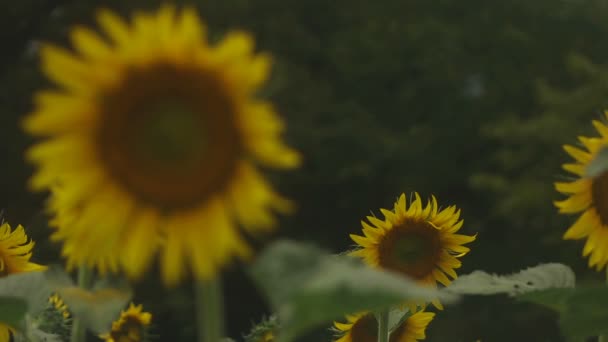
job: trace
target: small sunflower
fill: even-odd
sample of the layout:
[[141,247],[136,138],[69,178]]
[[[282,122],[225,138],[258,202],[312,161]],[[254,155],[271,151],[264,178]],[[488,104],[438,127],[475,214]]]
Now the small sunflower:
[[176,285],[189,269],[197,279],[211,278],[234,256],[248,256],[250,250],[237,229],[238,224],[253,233],[271,228],[275,222],[273,210],[284,212],[291,210],[291,202],[277,194],[258,169],[259,165],[274,168],[295,168],[301,156],[282,142],[283,123],[270,102],[254,97],[269,76],[270,56],[255,53],[252,37],[245,32],[232,32],[214,46],[207,44],[205,28],[194,9],[166,6],[154,13],[137,12],[129,24],[108,10],[101,10],[97,16],[103,35],[79,26],[71,31],[73,51],[46,44],[41,51],[42,69],[59,89],[42,91],[36,96],[34,112],[23,121],[26,132],[45,139],[29,150],[27,156],[38,168],[30,182],[33,189],[54,191],[49,207],[56,217],[55,239],[64,242],[62,251],[70,267],[84,264],[97,267],[100,271],[122,269],[130,278],[140,278],[160,250],[163,278],[168,285]]
[[[340,336],[335,342],[376,342],[378,325],[376,318],[372,313],[366,312],[347,316],[347,323],[341,323],[335,322],[334,325]],[[418,311],[406,319],[397,327],[390,334],[389,342],[415,342],[426,338],[425,331],[427,327],[434,317],[436,313]]]
[[[364,221],[361,222],[364,236],[350,234],[351,238],[361,247],[349,253],[351,255],[360,257],[371,266],[385,269],[405,275],[424,285],[436,287],[436,281],[447,287],[451,282],[448,276],[454,279],[458,276],[454,270],[460,267],[462,263],[457,259],[468,253],[470,249],[462,245],[475,240],[475,236],[456,234],[463,225],[463,220],[459,220],[460,212],[454,205],[440,211],[434,195],[424,208],[419,194],[415,192],[415,199],[407,209],[405,194],[401,195],[395,204],[393,210],[380,209],[384,216],[384,221],[373,216],[368,216],[369,224]],[[433,304],[439,308],[443,308],[438,301],[434,299]]]
[[[28,238],[23,227],[19,224],[14,231],[7,222],[0,224],[0,277],[4,277],[13,274],[34,271],[43,271],[46,267],[29,261],[32,255],[32,250],[35,243]],[[13,329],[5,324],[0,323],[0,342],[8,342]]]
[[143,311],[141,304],[136,306],[132,303],[131,303],[128,309],[121,312],[120,318],[112,323],[112,327],[110,332],[100,335],[99,337],[107,342],[138,342],[145,341],[146,332],[151,322],[152,316],[150,313]]
[[275,333],[279,328],[279,324],[276,316],[272,316],[268,318],[265,318],[259,323],[254,326],[248,334],[244,336],[244,342],[273,342],[276,338]]
[[57,294],[53,294],[49,297],[47,307],[35,317],[35,324],[41,331],[51,333],[57,335],[60,340],[69,340],[70,338],[72,319],[68,308],[61,297]]
[[[557,191],[570,197],[564,200],[554,202],[560,213],[569,214],[582,213],[579,217],[565,233],[563,238],[576,240],[587,238],[583,251],[583,257],[589,256],[589,267],[595,267],[598,271],[604,268],[608,263],[608,170],[592,177],[585,177],[586,169],[598,156],[599,151],[608,145],[608,128],[604,123],[594,120],[593,124],[601,137],[578,137],[583,147],[579,148],[569,145],[564,145],[564,150],[576,161],[572,163],[563,164],[563,169],[573,174],[578,178],[570,182],[556,182],[555,187]],[[604,115],[608,118],[608,111]]]
[[70,318],[70,314],[67,306],[59,296],[60,295],[54,294],[49,297],[49,304],[51,304],[57,312],[59,312],[62,316],[66,320]]

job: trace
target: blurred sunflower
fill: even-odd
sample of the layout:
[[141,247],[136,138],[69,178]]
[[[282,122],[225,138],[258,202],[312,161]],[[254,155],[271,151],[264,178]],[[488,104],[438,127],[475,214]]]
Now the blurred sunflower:
[[[342,323],[334,322],[334,326],[340,336],[335,342],[376,342],[378,325],[376,318],[372,313],[366,312],[347,316],[347,323]],[[434,317],[436,313],[418,311],[406,319],[397,327],[390,334],[389,342],[415,342],[426,338],[425,331],[427,327]]]
[[[582,212],[580,216],[564,234],[563,239],[582,239],[587,238],[583,251],[583,256],[589,256],[588,267],[595,267],[598,271],[604,268],[608,263],[608,171],[589,177],[585,176],[588,166],[596,160],[600,150],[608,145],[608,127],[602,122],[594,120],[593,124],[601,137],[578,137],[583,148],[579,148],[569,145],[564,145],[564,150],[576,161],[572,163],[563,164],[563,169],[573,174],[578,178],[570,182],[556,182],[555,187],[557,191],[569,196],[567,199],[554,202],[560,213],[570,214]],[[604,114],[608,119],[608,111]]]
[[[0,277],[4,277],[13,274],[32,271],[40,271],[46,269],[46,267],[29,261],[32,255],[32,250],[35,243],[28,238],[23,227],[19,224],[13,232],[9,224],[5,222],[0,225]],[[0,342],[9,342],[12,328],[4,324],[0,323]]]
[[[463,226],[463,220],[459,220],[460,212],[454,205],[440,211],[435,197],[424,206],[418,193],[415,193],[415,199],[407,209],[405,194],[401,195],[395,204],[393,210],[380,209],[384,216],[384,220],[371,216],[366,217],[371,224],[361,221],[364,236],[351,234],[350,236],[360,247],[349,254],[362,258],[368,265],[397,272],[409,277],[424,285],[435,287],[437,281],[447,287],[451,282],[448,276],[454,279],[458,276],[454,270],[460,267],[462,263],[457,259],[468,253],[470,249],[462,245],[475,240],[475,236],[469,236],[455,233]],[[432,304],[441,309],[442,305],[435,299]],[[411,310],[415,309],[414,305]]]
[[107,342],[139,342],[145,340],[146,331],[151,322],[152,316],[150,313],[143,311],[141,304],[136,306],[132,303],[131,303],[126,311],[122,311],[119,319],[112,323],[112,327],[110,332],[100,335],[99,337]]
[[258,342],[271,342],[275,341],[275,337],[273,333],[274,332],[269,331],[259,338]]
[[209,279],[233,256],[246,256],[251,252],[237,230],[237,223],[253,233],[272,227],[275,222],[273,210],[284,212],[291,210],[291,203],[277,194],[257,169],[257,165],[278,168],[295,168],[300,162],[299,154],[282,143],[281,136],[285,126],[269,102],[254,97],[269,76],[270,58],[266,54],[255,54],[252,37],[242,32],[231,32],[215,46],[207,44],[205,28],[194,9],[180,10],[167,6],[154,13],[136,13],[129,24],[108,10],[101,10],[97,17],[104,35],[79,27],[70,32],[75,52],[47,44],[41,50],[42,70],[60,89],[43,91],[36,95],[34,112],[23,121],[26,132],[46,139],[30,149],[26,156],[38,166],[30,185],[37,190],[60,188],[61,194],[53,197],[49,208],[57,214],[55,239],[64,242],[63,253],[70,267],[83,264],[114,270],[120,266],[131,278],[139,278],[150,264],[162,241],[161,267],[166,285],[175,285],[186,274],[188,264],[197,279]]

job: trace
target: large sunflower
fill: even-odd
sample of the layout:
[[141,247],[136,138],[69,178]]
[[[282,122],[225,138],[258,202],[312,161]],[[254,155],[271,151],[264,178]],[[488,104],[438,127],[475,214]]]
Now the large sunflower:
[[47,76],[58,85],[58,89],[42,91],[36,96],[34,112],[23,122],[26,131],[45,140],[29,150],[28,158],[39,166],[30,184],[37,190],[58,188],[49,206],[57,214],[55,238],[64,242],[63,252],[70,266],[82,264],[113,269],[120,267],[132,278],[140,277],[162,243],[161,267],[166,284],[176,284],[184,275],[188,264],[197,279],[209,278],[234,255],[245,256],[250,251],[236,228],[238,223],[251,232],[270,228],[274,222],[273,210],[288,211],[291,203],[274,192],[257,168],[257,164],[277,168],[293,168],[299,164],[299,154],[283,144],[280,136],[285,127],[270,103],[254,97],[269,76],[270,60],[267,55],[254,53],[252,37],[242,32],[231,32],[214,47],[207,44],[205,28],[194,10],[165,6],[156,13],[136,13],[130,24],[105,9],[96,16],[103,32],[100,36],[86,28],[78,27],[71,32],[74,52],[46,44],[41,51],[42,67]]
[[136,306],[132,302],[127,310],[122,310],[120,317],[112,323],[112,327],[110,332],[100,335],[100,338],[104,339],[107,342],[138,342],[145,341],[146,331],[151,323],[152,316],[149,312],[144,312],[141,304]]
[[564,234],[563,239],[581,239],[588,238],[582,252],[584,257],[589,256],[589,267],[594,267],[599,271],[608,264],[608,170],[591,177],[585,177],[587,168],[596,158],[600,150],[608,146],[608,128],[604,123],[594,120],[593,124],[599,133],[601,137],[578,137],[583,147],[579,148],[565,144],[564,149],[576,162],[562,165],[565,170],[573,174],[578,178],[570,182],[559,182],[555,183],[556,190],[569,196],[566,200],[554,201],[560,213],[571,214],[582,212],[580,216]]
[[[470,249],[462,245],[475,240],[475,236],[456,234],[463,225],[463,220],[459,220],[460,212],[454,205],[440,210],[434,195],[425,208],[418,193],[415,193],[415,198],[407,209],[405,193],[401,195],[395,204],[393,210],[380,209],[384,217],[384,221],[373,216],[368,216],[369,224],[364,221],[361,222],[364,236],[350,234],[351,238],[361,247],[349,253],[362,258],[369,265],[393,271],[407,276],[422,284],[435,287],[437,281],[446,286],[451,283],[450,277],[454,279],[458,276],[454,270],[460,267],[461,263],[458,258],[468,253]],[[436,300],[432,302],[436,307],[441,308],[441,304]]]
[[[34,242],[29,240],[22,225],[18,225],[13,231],[8,223],[2,223],[0,226],[0,277],[4,277],[13,274],[25,272],[44,270],[46,267],[29,261],[32,255],[32,250],[34,246]],[[10,334],[13,329],[4,324],[0,323],[0,342],[8,342],[10,339]]]
[[[341,323],[335,322],[334,325],[340,336],[335,342],[376,342],[378,325],[376,318],[372,313],[366,312],[347,316],[347,323]],[[426,339],[425,330],[434,317],[436,313],[418,311],[406,319],[397,327],[390,334],[389,342],[414,342]]]

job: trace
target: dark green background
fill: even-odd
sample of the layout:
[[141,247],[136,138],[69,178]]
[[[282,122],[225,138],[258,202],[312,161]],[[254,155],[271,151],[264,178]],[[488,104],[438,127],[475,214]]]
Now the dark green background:
[[[594,133],[589,119],[599,118],[608,104],[608,3],[598,0],[513,0],[509,1],[455,0],[334,0],[211,0],[194,2],[209,25],[213,40],[234,27],[254,33],[259,49],[273,53],[275,59],[274,76],[263,94],[272,98],[288,122],[287,140],[304,153],[305,162],[299,171],[272,174],[280,191],[294,198],[300,206],[296,215],[285,219],[276,235],[255,241],[261,247],[273,238],[288,237],[315,242],[338,253],[352,244],[347,235],[360,231],[359,220],[377,208],[390,206],[401,192],[419,191],[424,198],[434,193],[443,205],[455,204],[463,208],[464,233],[480,233],[460,272],[478,269],[502,273],[549,261],[565,262],[575,268],[580,281],[599,282],[603,276],[587,269],[581,256],[582,242],[561,241],[561,236],[574,218],[557,215],[551,201],[562,197],[552,189],[553,182],[567,177],[559,165],[569,160],[560,145],[574,142],[577,135]],[[25,183],[32,170],[23,160],[23,151],[30,142],[17,123],[31,108],[31,94],[47,84],[38,69],[37,43],[44,40],[67,45],[69,29],[77,24],[93,25],[94,9],[104,5],[125,15],[134,9],[155,9],[158,1],[93,1],[23,0],[0,2],[0,176],[0,206],[11,224],[23,223],[37,243],[35,260],[46,263],[58,262],[58,247],[46,241],[49,231],[40,212],[44,195],[28,193]],[[439,313],[428,329],[428,341],[560,341],[555,315],[544,309],[497,297],[473,298]],[[154,313],[154,332],[161,341],[193,341],[193,311],[189,288],[166,290],[159,287],[155,273],[138,285],[137,300]],[[229,331],[234,338],[245,332],[269,310],[244,273],[241,265],[228,270],[225,281]],[[321,332],[304,340],[327,341],[328,337]]]

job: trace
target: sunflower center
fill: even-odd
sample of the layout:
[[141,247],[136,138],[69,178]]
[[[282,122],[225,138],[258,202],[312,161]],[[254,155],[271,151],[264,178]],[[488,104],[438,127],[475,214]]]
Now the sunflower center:
[[110,334],[114,341],[121,342],[138,342],[143,341],[144,329],[140,321],[133,317],[127,317],[118,330],[110,332]]
[[429,275],[435,267],[439,259],[439,255],[441,250],[441,245],[438,231],[428,223],[423,221],[418,221],[406,220],[401,224],[396,226],[386,234],[380,243],[379,250],[379,263],[381,267],[395,271],[406,275],[415,279],[421,279]]
[[201,204],[215,193],[222,191],[228,184],[241,156],[242,146],[236,120],[236,106],[219,76],[208,70],[189,66],[180,66],[165,64],[158,64],[143,68],[128,70],[119,86],[109,90],[104,96],[101,104],[102,118],[97,143],[100,158],[104,166],[115,182],[140,201],[167,209],[177,209],[193,207]]
[[158,163],[160,167],[175,163],[184,164],[198,162],[198,158],[204,157],[206,145],[206,133],[203,129],[204,123],[195,112],[177,100],[171,101],[165,101],[151,106],[148,116],[140,124],[141,130],[133,133],[137,136],[134,140],[134,152],[151,163]]
[[592,192],[592,201],[601,222],[604,226],[608,225],[608,171],[606,171],[593,179],[591,188]]
[[352,342],[377,342],[378,326],[377,321],[372,314],[367,314],[356,321],[351,328],[351,336]]

